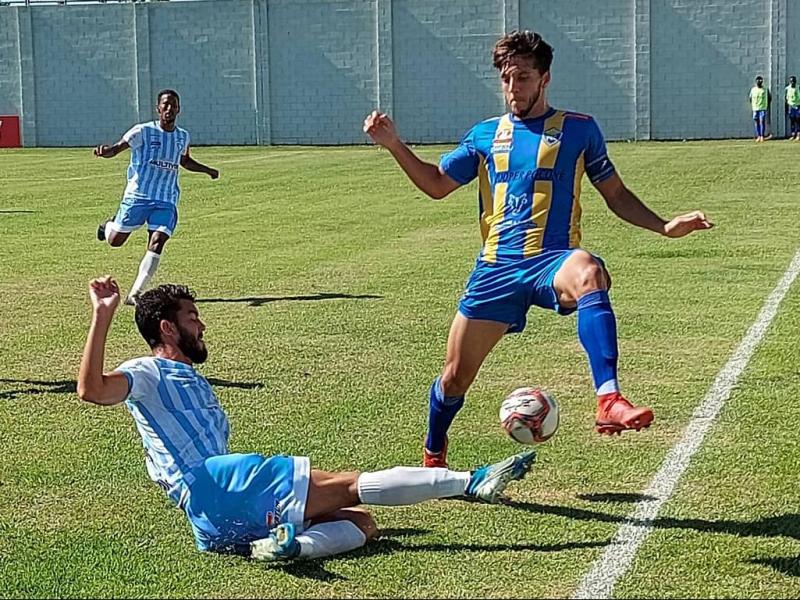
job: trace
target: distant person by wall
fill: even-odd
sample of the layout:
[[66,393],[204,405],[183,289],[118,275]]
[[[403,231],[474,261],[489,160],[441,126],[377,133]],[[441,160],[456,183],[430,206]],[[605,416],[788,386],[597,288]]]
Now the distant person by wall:
[[800,140],[800,90],[797,86],[797,80],[795,76],[790,76],[788,84],[785,89],[785,111],[789,121],[789,139],[797,141]]
[[771,99],[769,90],[764,85],[764,81],[762,76],[758,75],[755,79],[755,84],[751,89],[749,95],[755,128],[755,136],[756,142],[763,142],[765,138],[766,133],[767,113]]

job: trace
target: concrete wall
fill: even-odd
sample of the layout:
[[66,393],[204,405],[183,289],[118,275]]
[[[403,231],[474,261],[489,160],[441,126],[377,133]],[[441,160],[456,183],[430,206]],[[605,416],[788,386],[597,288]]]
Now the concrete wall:
[[554,106],[595,114],[609,139],[723,138],[749,136],[752,128],[746,95],[756,73],[763,74],[775,97],[774,133],[783,134],[782,101],[786,77],[800,70],[800,4],[789,0],[565,0],[208,0],[195,2],[29,7],[0,7],[0,114],[21,114],[25,146],[86,146],[115,139],[134,123],[154,118],[155,93],[166,86],[179,90],[182,100],[181,125],[190,130],[195,144],[362,144],[361,122],[368,111],[377,106],[393,115],[404,138],[417,142],[454,142],[473,123],[503,111],[498,77],[491,65],[491,46],[502,32],[525,28],[538,30],[556,48],[549,98]]

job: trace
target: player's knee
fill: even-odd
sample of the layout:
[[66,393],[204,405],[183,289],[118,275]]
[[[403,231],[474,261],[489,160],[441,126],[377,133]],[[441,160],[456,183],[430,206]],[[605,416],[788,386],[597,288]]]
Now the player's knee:
[[364,534],[367,541],[375,538],[378,534],[378,528],[374,519],[370,513],[363,509],[357,508],[348,510],[347,518],[357,526]]
[[443,392],[445,397],[461,396],[466,393],[474,378],[471,374],[465,373],[459,368],[457,363],[448,363],[445,367],[440,379]]
[[604,268],[599,264],[597,260],[587,254],[585,258],[576,269],[575,284],[578,297],[583,294],[595,290],[608,288],[608,283]]
[[148,250],[155,253],[160,254],[162,253],[168,238],[156,237],[158,238],[151,239],[148,244]]
[[120,236],[111,234],[107,240],[110,246],[115,247],[121,247],[125,242],[128,236]]

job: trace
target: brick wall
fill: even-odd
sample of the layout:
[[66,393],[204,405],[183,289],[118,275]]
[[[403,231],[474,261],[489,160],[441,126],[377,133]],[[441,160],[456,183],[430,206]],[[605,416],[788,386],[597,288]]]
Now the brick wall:
[[377,0],[209,0],[195,2],[0,8],[0,114],[22,114],[24,145],[85,146],[115,139],[133,123],[154,118],[155,91],[165,86],[179,90],[183,102],[180,124],[190,130],[195,144],[341,144],[365,142],[360,126],[366,113],[377,106],[393,115],[404,138],[416,142],[454,142],[472,124],[504,110],[497,75],[491,64],[491,47],[501,32],[524,27],[540,31],[556,50],[548,99],[557,107],[592,113],[610,139],[656,139],[746,137],[752,133],[747,94],[756,73],[763,73],[775,96],[774,132],[782,134],[782,97],[787,75],[800,73],[800,7],[792,0],[605,0]]

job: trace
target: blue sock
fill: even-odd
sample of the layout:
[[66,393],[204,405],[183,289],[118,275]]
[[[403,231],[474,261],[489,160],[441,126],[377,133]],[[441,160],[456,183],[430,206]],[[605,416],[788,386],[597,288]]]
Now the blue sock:
[[618,353],[616,319],[606,290],[596,290],[579,297],[577,305],[578,337],[588,355],[594,382],[597,393],[602,394],[619,391],[617,379],[617,369]]
[[426,449],[431,452],[439,452],[443,449],[447,432],[457,413],[464,404],[464,395],[445,398],[439,377],[437,377],[430,388],[428,433],[425,445]]

